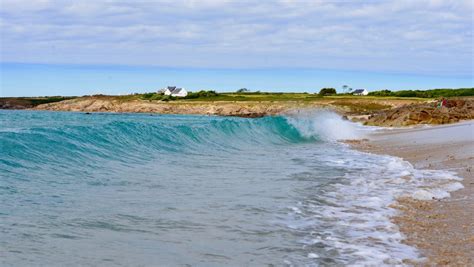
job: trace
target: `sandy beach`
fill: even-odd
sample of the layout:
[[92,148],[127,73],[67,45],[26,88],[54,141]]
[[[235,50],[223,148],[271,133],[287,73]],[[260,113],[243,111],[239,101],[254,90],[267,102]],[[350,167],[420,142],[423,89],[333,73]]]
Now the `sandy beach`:
[[418,169],[433,169],[454,171],[459,176],[463,178],[464,188],[451,193],[451,197],[439,200],[421,201],[408,198],[400,199],[395,207],[403,211],[400,216],[393,218],[394,222],[398,224],[401,230],[406,236],[406,243],[415,246],[420,249],[427,260],[420,264],[427,265],[474,266],[474,177],[473,173],[474,159],[474,120],[454,124],[438,126],[423,126],[415,128],[399,129],[390,129],[378,131],[370,136],[368,140],[354,145],[358,148],[372,153],[387,154],[400,157],[412,163]]

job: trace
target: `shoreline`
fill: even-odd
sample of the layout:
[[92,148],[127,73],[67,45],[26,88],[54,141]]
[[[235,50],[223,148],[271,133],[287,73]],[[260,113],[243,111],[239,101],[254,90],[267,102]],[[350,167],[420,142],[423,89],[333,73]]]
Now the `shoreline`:
[[420,265],[441,265],[470,266],[474,265],[474,133],[474,120],[452,124],[426,127],[420,127],[401,129],[386,129],[370,134],[368,138],[361,141],[347,142],[356,149],[371,153],[397,156],[409,162],[417,169],[429,169],[454,171],[457,176],[464,178],[461,182],[464,188],[450,193],[451,197],[426,201],[417,200],[412,198],[399,198],[394,207],[402,212],[391,219],[400,227],[400,231],[406,236],[405,243],[416,247],[428,259]]
[[[453,192],[451,198],[422,201],[409,198],[399,198],[389,206],[401,212],[390,219],[397,225],[406,238],[402,242],[418,249],[420,254],[428,258],[428,262],[422,262],[406,260],[405,263],[412,265],[441,265],[470,266],[474,264],[474,200],[474,178],[472,174],[472,167],[474,163],[474,120],[452,124],[433,126],[416,126],[412,128],[382,128],[369,134],[369,139],[355,140],[347,142],[356,149],[371,153],[396,156],[410,162],[416,169],[447,170],[463,177],[463,189]],[[417,185],[410,188],[419,188]]]

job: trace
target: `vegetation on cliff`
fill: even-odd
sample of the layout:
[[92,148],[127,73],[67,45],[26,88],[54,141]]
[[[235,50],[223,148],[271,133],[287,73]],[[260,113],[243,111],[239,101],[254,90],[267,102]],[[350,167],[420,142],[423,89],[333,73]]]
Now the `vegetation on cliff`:
[[323,96],[332,95],[336,95],[337,93],[335,88],[323,88],[319,91],[319,95]]
[[320,95],[307,93],[293,93],[271,92],[250,92],[246,91],[219,93],[212,90],[202,90],[197,92],[189,92],[186,97],[174,97],[168,96],[158,93],[153,93],[137,94],[129,96],[119,96],[122,98],[132,98],[144,100],[178,101],[212,101],[210,102],[219,101],[309,101],[322,98]]
[[370,92],[368,96],[375,96],[384,97],[388,96],[397,97],[407,97],[428,98],[451,97],[470,96],[474,96],[474,88],[461,88],[457,89],[442,89],[420,90],[403,90],[397,91],[383,90]]
[[207,91],[203,90],[196,92],[190,92],[188,96],[179,98],[175,97],[167,96],[157,93],[152,93],[138,94],[134,95],[136,98],[144,100],[181,101],[262,101],[311,101],[320,99],[324,97],[337,97],[346,99],[355,98],[379,98],[383,99],[388,97],[393,98],[430,98],[470,96],[474,96],[474,88],[444,89],[420,90],[405,90],[397,91],[383,90],[370,92],[368,96],[354,96],[350,93],[343,93],[337,94],[336,89],[332,88],[323,88],[317,93],[294,93],[272,92],[250,92],[246,87],[233,92],[218,93],[212,90]]
[[19,109],[32,108],[39,105],[49,103],[59,102],[65,100],[71,99],[76,97],[49,96],[51,97],[10,97],[0,98],[0,109]]

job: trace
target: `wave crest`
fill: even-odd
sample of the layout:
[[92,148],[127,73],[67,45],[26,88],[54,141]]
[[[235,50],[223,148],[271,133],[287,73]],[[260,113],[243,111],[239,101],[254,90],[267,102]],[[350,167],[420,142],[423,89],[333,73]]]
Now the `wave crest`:
[[307,138],[316,137],[326,141],[333,141],[349,139],[360,139],[366,136],[358,124],[345,120],[339,115],[337,113],[325,110],[317,110],[301,113],[293,113],[288,115],[287,118],[288,123],[297,129],[301,135]]

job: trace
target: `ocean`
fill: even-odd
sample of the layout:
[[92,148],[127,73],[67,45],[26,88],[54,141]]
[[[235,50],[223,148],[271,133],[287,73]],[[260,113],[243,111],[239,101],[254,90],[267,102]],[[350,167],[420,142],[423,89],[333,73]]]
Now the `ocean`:
[[419,170],[400,158],[359,152],[337,140],[363,138],[368,132],[379,130],[351,123],[328,111],[309,112],[254,119],[230,117],[179,115],[49,112],[30,111],[0,111],[0,266],[48,266],[83,265],[118,266],[297,266],[404,265],[403,259],[421,259],[419,251],[403,243],[403,236],[389,218],[398,213],[391,206],[399,196],[410,196],[423,199],[447,197],[449,192],[460,187],[459,178],[449,171]]

